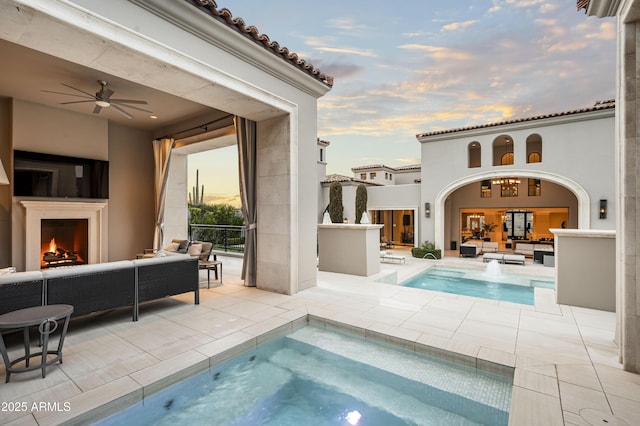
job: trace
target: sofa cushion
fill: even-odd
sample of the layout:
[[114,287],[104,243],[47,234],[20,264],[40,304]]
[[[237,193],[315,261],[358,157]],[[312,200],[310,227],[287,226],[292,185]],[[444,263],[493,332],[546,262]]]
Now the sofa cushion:
[[51,278],[67,276],[83,275],[102,272],[111,271],[133,267],[133,262],[128,260],[121,261],[117,261],[93,264],[79,265],[76,266],[62,267],[48,269],[42,272],[42,276],[47,279]]
[[4,274],[0,275],[0,284],[13,283],[27,281],[33,281],[42,280],[43,276],[42,271],[28,271],[24,272],[19,272],[8,274]]
[[499,248],[499,246],[498,242],[483,242],[482,245],[482,251],[485,252],[497,252]]
[[161,263],[168,262],[174,262],[183,261],[186,259],[191,259],[192,257],[186,254],[174,254],[163,257],[145,258],[137,259],[130,261],[136,266],[143,266]]
[[187,254],[194,257],[199,257],[202,252],[202,244],[200,243],[192,243],[189,247],[188,252]]

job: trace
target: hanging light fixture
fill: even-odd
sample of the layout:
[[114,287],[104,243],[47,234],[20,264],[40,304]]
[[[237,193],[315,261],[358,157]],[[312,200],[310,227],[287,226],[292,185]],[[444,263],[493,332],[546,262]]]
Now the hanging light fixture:
[[501,177],[503,178],[498,178],[494,179],[491,181],[492,185],[507,185],[511,186],[516,185],[521,183],[520,179],[513,177]]

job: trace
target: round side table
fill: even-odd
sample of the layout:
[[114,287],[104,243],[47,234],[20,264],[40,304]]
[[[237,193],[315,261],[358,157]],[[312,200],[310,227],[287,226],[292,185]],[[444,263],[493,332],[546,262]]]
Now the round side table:
[[[46,367],[59,361],[62,365],[62,349],[67,330],[70,317],[73,312],[73,305],[47,305],[21,309],[0,315],[0,331],[5,330],[23,328],[25,356],[13,360],[9,360],[6,346],[0,332],[0,351],[6,367],[6,383],[9,382],[11,373],[23,372],[41,369],[43,379],[46,375]],[[43,351],[31,354],[30,350],[29,327],[38,327]],[[57,350],[48,350],[49,337],[58,327],[58,322],[64,318],[64,323],[58,344]],[[42,356],[39,364],[30,366],[30,358]],[[25,367],[14,367],[17,363],[25,361]],[[51,359],[47,360],[48,355],[56,355]]]

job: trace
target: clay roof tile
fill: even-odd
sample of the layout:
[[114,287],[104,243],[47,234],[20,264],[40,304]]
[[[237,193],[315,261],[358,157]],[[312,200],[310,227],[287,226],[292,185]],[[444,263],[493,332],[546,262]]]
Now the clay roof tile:
[[258,28],[252,25],[248,27],[242,18],[238,17],[234,18],[230,10],[226,8],[218,9],[216,2],[213,0],[184,0],[188,3],[194,6],[237,31],[273,53],[297,68],[308,74],[329,87],[333,86],[334,79],[320,71],[311,64],[300,58],[296,53],[290,52],[288,48],[282,47],[276,42],[270,40],[268,36],[259,32]]

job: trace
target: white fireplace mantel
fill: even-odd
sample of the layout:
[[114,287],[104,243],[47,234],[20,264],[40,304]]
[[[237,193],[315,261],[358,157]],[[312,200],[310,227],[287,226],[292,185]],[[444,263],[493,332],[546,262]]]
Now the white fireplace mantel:
[[41,219],[88,219],[88,263],[99,263],[104,261],[102,250],[103,210],[108,204],[104,202],[44,201],[24,201],[19,202],[26,208],[26,215],[25,226],[26,230],[25,241],[25,265],[27,270],[40,270],[41,244]]

